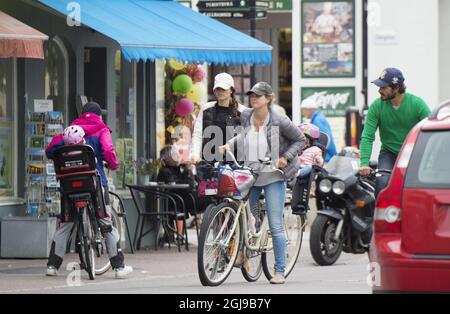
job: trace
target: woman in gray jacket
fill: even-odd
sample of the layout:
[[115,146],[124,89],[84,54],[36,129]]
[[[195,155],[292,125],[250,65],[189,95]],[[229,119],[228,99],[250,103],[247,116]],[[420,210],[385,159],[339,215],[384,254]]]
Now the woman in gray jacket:
[[[270,108],[273,97],[272,87],[266,82],[258,82],[248,92],[251,108],[241,112],[241,122],[242,132],[225,145],[220,147],[220,152],[231,149],[237,144],[238,152],[238,159],[244,160],[246,165],[250,167],[258,173],[258,177],[250,193],[249,199],[251,208],[257,205],[258,198],[263,190],[265,196],[270,229],[273,241],[275,260],[275,275],[269,282],[275,284],[282,284],[285,280],[284,275],[286,263],[286,241],[283,220],[283,213],[286,189],[285,181],[294,177],[299,167],[298,153],[305,144],[304,136],[288,117],[281,115]],[[268,159],[272,160],[272,166],[264,165],[261,161]],[[274,169],[275,168],[282,169],[284,174]]]

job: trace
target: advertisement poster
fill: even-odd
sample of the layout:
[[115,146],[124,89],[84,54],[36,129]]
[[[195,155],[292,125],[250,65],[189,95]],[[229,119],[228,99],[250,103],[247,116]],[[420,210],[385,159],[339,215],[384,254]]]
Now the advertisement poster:
[[313,98],[313,100],[319,104],[319,109],[327,119],[327,120],[330,125],[337,150],[340,151],[345,145],[346,124],[345,115],[347,108],[355,106],[355,87],[305,87],[307,88],[302,88],[301,93],[302,100],[309,98]]
[[354,0],[340,1],[320,1],[304,0],[302,4],[302,77],[354,77],[355,73],[355,56],[354,33],[355,29],[354,18]]

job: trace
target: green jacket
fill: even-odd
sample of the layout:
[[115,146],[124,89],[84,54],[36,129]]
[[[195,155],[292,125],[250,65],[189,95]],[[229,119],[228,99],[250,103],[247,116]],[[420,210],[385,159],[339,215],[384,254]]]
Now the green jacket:
[[421,98],[405,92],[404,98],[399,108],[395,109],[389,101],[384,101],[379,98],[373,102],[368,111],[365,122],[364,128],[361,139],[360,151],[361,161],[361,166],[368,166],[372,152],[372,148],[375,137],[375,131],[379,128],[380,138],[382,145],[381,149],[389,151],[395,154],[398,154],[410,130],[420,121],[429,116],[430,110],[425,102]]

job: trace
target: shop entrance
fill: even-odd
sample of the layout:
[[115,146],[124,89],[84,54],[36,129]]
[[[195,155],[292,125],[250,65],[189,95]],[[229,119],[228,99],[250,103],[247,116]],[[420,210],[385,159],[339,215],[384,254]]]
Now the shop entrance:
[[278,42],[279,52],[278,60],[279,74],[279,104],[286,109],[288,115],[292,118],[292,50],[292,28],[283,28],[279,30]]
[[107,75],[106,60],[106,48],[99,48],[85,48],[84,53],[84,93],[88,101],[94,101],[100,104],[100,105],[104,110],[106,107],[106,97],[107,93],[106,88],[107,80],[106,73]]

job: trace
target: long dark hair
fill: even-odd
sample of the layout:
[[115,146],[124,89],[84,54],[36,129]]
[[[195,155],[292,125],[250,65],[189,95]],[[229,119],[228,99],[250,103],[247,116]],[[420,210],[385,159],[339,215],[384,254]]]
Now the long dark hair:
[[[230,110],[231,108],[231,113],[233,117],[234,118],[238,118],[240,115],[238,108],[239,108],[239,103],[235,94],[235,90],[232,86],[231,89],[232,92],[230,97],[231,97],[229,105]],[[218,100],[214,93],[214,97],[217,104],[220,102]]]

